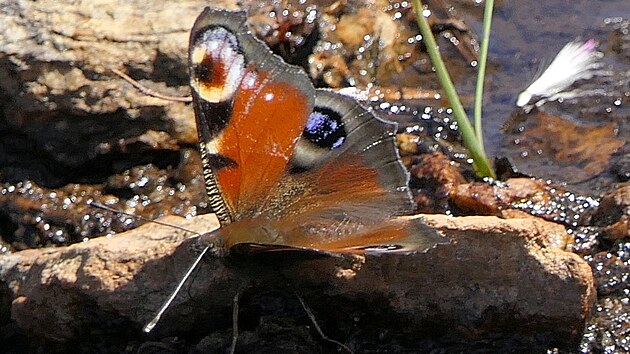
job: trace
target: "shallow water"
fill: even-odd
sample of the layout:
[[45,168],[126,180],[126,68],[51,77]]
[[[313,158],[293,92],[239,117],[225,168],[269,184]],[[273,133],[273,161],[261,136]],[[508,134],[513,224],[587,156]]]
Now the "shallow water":
[[[577,38],[594,38],[601,42],[607,39],[610,30],[604,26],[604,19],[612,17],[630,18],[630,3],[624,0],[604,1],[552,1],[534,4],[523,2],[500,2],[496,5],[492,28],[489,62],[498,69],[489,73],[484,110],[484,132],[487,140],[486,149],[490,155],[500,154],[504,149],[498,144],[502,140],[500,129],[505,120],[515,109],[515,98],[533,79],[541,62],[549,62],[566,43]],[[460,14],[481,34],[481,11],[470,12],[463,9]],[[630,70],[628,63],[610,62],[615,58],[606,58],[605,61],[616,66],[626,66],[626,70]],[[463,92],[469,91],[469,85],[462,87]]]
[[[604,1],[571,1],[554,0],[538,3],[511,1],[504,1],[496,3],[491,37],[487,83],[485,89],[484,114],[484,132],[486,152],[491,156],[507,156],[525,173],[542,178],[562,177],[563,172],[549,173],[549,166],[556,163],[548,160],[545,151],[529,154],[527,158],[522,158],[524,148],[516,145],[511,137],[501,128],[516,111],[515,101],[518,93],[531,83],[540,67],[550,62],[565,44],[577,38],[586,39],[593,38],[600,42],[599,50],[605,53],[604,63],[613,68],[617,74],[630,72],[630,65],[625,58],[612,52],[610,48],[610,39],[613,26],[605,24],[606,19],[617,18],[630,19],[630,2],[624,0]],[[630,87],[602,87],[613,94],[607,97],[598,96],[572,100],[561,104],[553,103],[543,106],[543,110],[554,115],[559,115],[579,125],[597,126],[606,123],[620,123],[616,127],[620,138],[627,139],[630,134],[618,120],[630,114],[629,99]],[[458,13],[474,28],[477,33],[481,33],[482,8],[470,6],[470,2],[460,2]],[[591,181],[587,187],[574,182],[576,188],[596,194],[600,190],[605,190],[607,182],[613,182],[615,178],[609,178],[605,181]],[[458,83],[458,90],[464,94],[472,94],[474,90],[474,72]],[[615,101],[625,94],[621,104],[616,106]],[[548,166],[542,170],[536,166]]]

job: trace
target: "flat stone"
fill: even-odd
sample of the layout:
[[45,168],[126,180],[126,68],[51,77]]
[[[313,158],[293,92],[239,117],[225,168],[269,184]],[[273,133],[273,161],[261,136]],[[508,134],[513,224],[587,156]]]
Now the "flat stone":
[[[207,325],[216,330],[229,329],[233,298],[237,293],[260,294],[287,288],[287,284],[299,294],[332,334],[348,326],[359,333],[365,327],[375,327],[404,335],[406,340],[420,340],[432,335],[449,336],[463,340],[478,340],[498,336],[533,336],[560,347],[575,346],[596,296],[590,267],[578,256],[553,246],[558,230],[554,224],[536,219],[502,219],[490,216],[450,217],[439,215],[425,215],[426,222],[440,231],[452,241],[421,254],[376,256],[323,257],[304,252],[233,256],[221,259],[207,257],[155,329],[158,335],[165,336],[181,333]],[[11,316],[18,326],[35,336],[57,340],[75,340],[83,335],[107,330],[107,326],[126,326],[139,332],[165,300],[198,253],[192,234],[171,227],[150,223],[131,231],[66,247],[28,250],[0,256],[0,278],[6,294],[10,297]],[[160,221],[201,233],[219,226],[213,214],[187,219],[171,216]],[[337,322],[340,328],[331,328]]]

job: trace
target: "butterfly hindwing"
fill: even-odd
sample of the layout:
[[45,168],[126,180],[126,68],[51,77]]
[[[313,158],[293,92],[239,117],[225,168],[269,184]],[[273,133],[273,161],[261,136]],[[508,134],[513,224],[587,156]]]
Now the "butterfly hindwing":
[[[324,168],[330,170],[332,165],[344,169],[343,164],[349,164],[358,170],[350,176],[345,177],[347,183],[349,178],[355,179],[355,183],[360,184],[373,173],[377,184],[387,192],[385,197],[393,208],[392,214],[405,214],[413,211],[410,192],[408,188],[409,174],[401,162],[395,142],[397,127],[396,123],[383,120],[375,116],[372,111],[360,105],[353,99],[328,90],[321,89],[316,91],[315,107],[307,123],[307,127],[293,154],[292,163],[303,169],[315,170]],[[327,178],[327,174],[320,174],[320,181]],[[339,179],[331,178],[333,183]],[[383,200],[373,202],[382,204]]]

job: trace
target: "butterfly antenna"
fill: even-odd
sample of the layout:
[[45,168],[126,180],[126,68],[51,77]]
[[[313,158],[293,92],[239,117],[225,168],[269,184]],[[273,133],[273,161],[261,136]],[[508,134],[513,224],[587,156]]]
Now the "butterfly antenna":
[[120,210],[112,208],[98,202],[91,200],[87,202],[88,205],[111,212],[128,216],[141,220],[154,223],[160,225],[169,227],[197,235],[201,235],[199,233],[188,229],[167,223],[137,215]]
[[[160,309],[152,320],[144,326],[143,331],[147,333],[151,332],[153,328],[157,325],[161,317],[181,290],[187,280],[191,275],[205,255],[210,247],[206,246],[197,257],[193,263],[189,268],[167,300],[163,304]],[[199,233],[174,225],[154,220],[144,217],[112,208],[98,202],[91,200],[87,202],[87,204],[94,207],[116,213],[132,217],[149,222],[152,222],[164,226],[170,227],[190,233],[200,235]]]
[[152,331],[152,330],[157,324],[164,313],[181,290],[183,286],[187,280],[191,275],[209,249],[211,247],[206,246],[201,252],[187,271],[167,300],[164,303],[153,319],[148,323],[144,326],[143,330],[146,334]]

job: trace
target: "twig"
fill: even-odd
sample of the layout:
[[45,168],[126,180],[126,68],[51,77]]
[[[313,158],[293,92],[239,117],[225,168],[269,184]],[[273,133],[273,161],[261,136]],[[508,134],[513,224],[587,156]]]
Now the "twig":
[[121,210],[115,209],[90,199],[87,203],[89,205],[96,208],[131,217],[148,222],[151,222],[160,225],[169,227],[200,236],[199,233],[182,227],[159,221],[159,220],[152,219],[126,212]]
[[192,102],[192,96],[187,96],[184,97],[180,96],[174,96],[164,95],[157,92],[143,85],[118,69],[112,68],[111,71],[118,76],[129,83],[141,92],[149,96],[166,100],[180,102]]
[[355,354],[349,347],[342,343],[327,336],[323,331],[319,325],[314,315],[301,296],[294,290],[294,294],[298,299],[302,307],[307,315],[311,321],[313,325],[323,340],[330,342],[338,346],[346,351],[351,354]]

